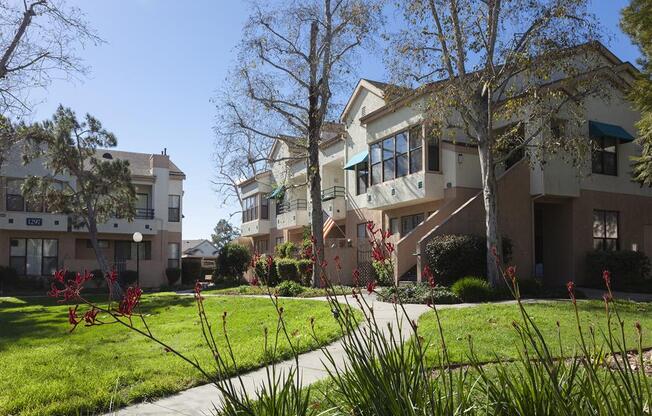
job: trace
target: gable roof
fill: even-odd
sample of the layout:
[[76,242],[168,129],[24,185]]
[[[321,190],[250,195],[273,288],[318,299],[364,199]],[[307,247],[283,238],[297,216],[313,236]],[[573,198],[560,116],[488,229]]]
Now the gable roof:
[[[151,159],[155,156],[159,156],[154,154],[122,151],[111,149],[96,149],[96,156],[101,159],[108,154],[114,159],[125,160],[129,162],[129,166],[133,176],[152,176]],[[167,157],[169,163],[168,168],[171,175],[176,175],[185,177],[185,174]]]
[[358,82],[353,92],[349,98],[340,116],[340,121],[344,122],[345,118],[350,110],[353,103],[363,89],[365,89],[375,95],[384,100],[385,94],[385,90],[393,86],[390,84],[382,82],[369,80],[362,77]]
[[198,239],[194,240],[182,240],[182,253],[192,255],[198,248],[202,244],[206,243],[213,247],[214,251],[217,252],[218,250],[214,244],[208,240],[204,239]]

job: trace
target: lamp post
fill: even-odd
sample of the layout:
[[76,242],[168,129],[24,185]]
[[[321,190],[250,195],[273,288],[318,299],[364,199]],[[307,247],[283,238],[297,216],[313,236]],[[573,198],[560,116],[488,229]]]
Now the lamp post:
[[139,267],[140,255],[139,251],[140,243],[142,242],[143,238],[142,234],[139,232],[135,232],[132,237],[134,242],[136,243],[137,251],[137,280],[137,284],[140,288],[140,274]]

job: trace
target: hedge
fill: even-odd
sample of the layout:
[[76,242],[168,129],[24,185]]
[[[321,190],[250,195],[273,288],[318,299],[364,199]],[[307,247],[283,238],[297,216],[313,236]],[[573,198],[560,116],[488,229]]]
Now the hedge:
[[593,251],[588,253],[586,259],[586,284],[593,287],[600,288],[605,288],[602,278],[602,272],[607,269],[611,274],[611,283],[614,290],[652,292],[651,268],[649,258],[642,252],[626,250],[619,251]]
[[178,281],[181,276],[181,269],[179,268],[173,267],[169,267],[165,269],[165,271],[166,277],[169,285],[172,286]]
[[276,263],[277,273],[280,281],[287,281],[285,280],[293,281],[298,283],[300,281],[298,265],[297,260],[293,259],[285,258],[277,258]]
[[[479,276],[486,277],[487,273],[486,248],[486,237],[468,234],[447,234],[435,236],[426,246],[425,253],[426,261],[439,283],[450,284],[465,276]],[[512,253],[512,244],[509,238],[503,236],[503,263],[509,263]]]
[[248,248],[242,244],[232,243],[227,243],[220,251],[217,260],[215,273],[216,277],[231,281],[238,282],[242,279],[244,273],[250,265],[251,259],[251,254]]
[[181,271],[182,284],[192,284],[198,280],[203,280],[204,276],[202,276],[202,267],[200,259],[187,259],[182,262],[182,273]]
[[[263,283],[270,286],[275,286],[278,282],[278,274],[274,258],[266,254],[261,256],[257,261],[254,268],[254,273],[259,282]],[[271,264],[268,270],[268,267],[269,258],[271,258]]]
[[307,286],[311,284],[312,276],[312,269],[313,265],[311,259],[298,259],[297,262],[297,267],[299,275],[300,281],[302,284]]
[[494,292],[487,281],[478,277],[467,276],[456,281],[450,288],[453,293],[464,302],[482,302],[492,300],[495,296]]

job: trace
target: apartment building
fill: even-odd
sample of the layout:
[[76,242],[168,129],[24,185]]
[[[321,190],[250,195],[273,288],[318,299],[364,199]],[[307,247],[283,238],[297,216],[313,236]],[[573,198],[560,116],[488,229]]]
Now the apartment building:
[[[485,215],[481,192],[480,166],[477,148],[456,132],[441,132],[436,135],[424,125],[423,98],[417,95],[389,102],[386,98],[387,84],[361,79],[341,114],[343,132],[323,143],[321,150],[324,210],[335,219],[336,226],[329,228],[326,237],[327,257],[339,255],[348,271],[357,267],[364,272],[369,272],[370,255],[365,226],[368,220],[392,231],[395,246],[395,279],[420,280],[426,244],[436,235],[455,233],[485,234]],[[601,44],[583,51],[598,68],[609,68],[616,81],[605,85],[604,97],[585,98],[583,122],[578,133],[597,144],[598,150],[576,167],[555,156],[529,163],[524,159],[511,161],[502,168],[499,177],[499,223],[502,233],[513,241],[513,261],[522,277],[538,277],[551,284],[583,279],[585,255],[595,248],[640,250],[652,257],[652,191],[631,182],[630,157],[641,151],[633,141],[639,116],[625,99],[625,91],[637,72],[630,63],[623,62]],[[268,171],[241,184],[246,199],[242,229],[258,252],[271,252],[280,241],[297,241],[302,227],[309,225],[309,199],[304,187],[292,187],[292,183],[301,183],[306,166],[277,163]],[[539,136],[567,127],[562,112],[554,124],[540,131]],[[280,141],[271,152],[290,154]],[[284,189],[282,200],[277,199]]]
[[[110,264],[118,270],[137,270],[137,251],[139,254],[140,284],[144,287],[158,287],[166,283],[165,271],[166,267],[180,267],[181,261],[182,206],[184,173],[172,162],[167,154],[150,154],[98,149],[98,157],[109,159],[121,159],[129,162],[137,197],[135,218],[131,221],[115,218],[99,226],[99,243]],[[37,160],[25,166],[20,161],[20,150],[15,147],[0,171],[0,265],[13,267],[21,276],[36,279],[51,275],[55,270],[63,268],[72,271],[93,270],[99,268],[85,228],[74,228],[67,215],[49,213],[46,206],[34,206],[26,202],[21,193],[22,182],[26,177],[47,175],[44,167]],[[138,247],[133,240],[134,232],[140,232],[144,238]],[[57,179],[74,185],[74,178],[62,177]]]

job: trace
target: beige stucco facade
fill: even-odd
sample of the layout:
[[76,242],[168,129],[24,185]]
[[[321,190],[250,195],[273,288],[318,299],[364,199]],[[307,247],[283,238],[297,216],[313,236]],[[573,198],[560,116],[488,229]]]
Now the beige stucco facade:
[[[337,224],[326,236],[326,260],[337,255],[345,265],[344,282],[349,282],[352,269],[369,269],[370,253],[366,235],[359,228],[369,221],[394,232],[391,240],[396,244],[395,261],[395,279],[419,280],[424,262],[425,247],[434,236],[451,233],[485,234],[485,215],[481,189],[480,165],[477,148],[456,131],[443,131],[435,138],[424,128],[422,105],[419,97],[398,104],[385,102],[384,91],[388,85],[362,79],[347,103],[341,118],[344,130],[336,146],[322,151],[322,183],[324,188],[343,182],[344,192],[337,198],[339,211],[334,218]],[[617,212],[617,242],[619,249],[640,250],[652,256],[652,190],[640,187],[630,180],[630,157],[640,153],[640,147],[630,138],[636,135],[635,123],[640,117],[626,100],[624,89],[632,79],[631,66],[622,62],[605,49],[598,49],[592,59],[598,64],[613,67],[619,82],[608,83],[600,97],[589,97],[583,103],[584,119],[572,134],[591,140],[590,123],[600,123],[623,130],[627,137],[617,139],[613,148],[617,162],[617,171],[606,174],[592,171],[591,155],[573,166],[558,155],[545,155],[545,161],[533,156],[497,172],[499,179],[498,205],[501,234],[511,239],[513,246],[513,262],[522,278],[537,277],[551,284],[584,279],[585,256],[594,248],[594,212]],[[405,146],[403,134],[411,138],[413,134],[420,146],[409,143],[410,170],[398,175],[397,167],[403,150],[389,149],[395,153],[387,159],[385,143],[379,153],[383,168],[388,163],[396,177],[372,183],[373,146],[390,138],[390,146]],[[279,241],[297,240],[280,227],[275,227],[270,203],[270,231],[252,237],[266,240],[269,253]],[[267,179],[269,184],[291,184],[281,163],[276,163]],[[525,131],[539,131],[538,135],[549,134],[552,127],[541,129],[534,121],[526,124]],[[360,175],[366,168],[369,172],[366,187],[359,189]],[[331,198],[323,205],[331,208],[335,204]],[[567,115],[563,110],[558,114],[562,122]],[[420,168],[411,171],[418,158]],[[553,74],[552,79],[559,79],[564,74]],[[360,163],[352,168],[349,163],[356,160]],[[307,199],[307,190],[299,189]]]
[[[165,269],[169,266],[180,267],[183,211],[183,182],[186,176],[170,160],[169,156],[162,154],[146,154],[107,150],[102,150],[100,154],[110,153],[114,159],[124,159],[129,161],[137,196],[136,216],[132,221],[113,219],[98,225],[99,239],[109,264],[119,270],[136,270],[139,265],[141,287],[150,288],[166,285]],[[20,274],[33,279],[42,279],[56,269],[80,272],[99,269],[95,254],[91,247],[85,229],[73,227],[67,215],[50,213],[43,209],[31,210],[21,198],[16,184],[28,176],[41,176],[47,174],[38,160],[25,166],[19,160],[20,148],[14,148],[9,159],[0,172],[0,265],[15,267]],[[138,248],[132,240],[134,232],[141,232],[143,239]],[[58,179],[74,185],[74,178],[62,177]],[[136,261],[136,252],[140,252],[140,262]]]

